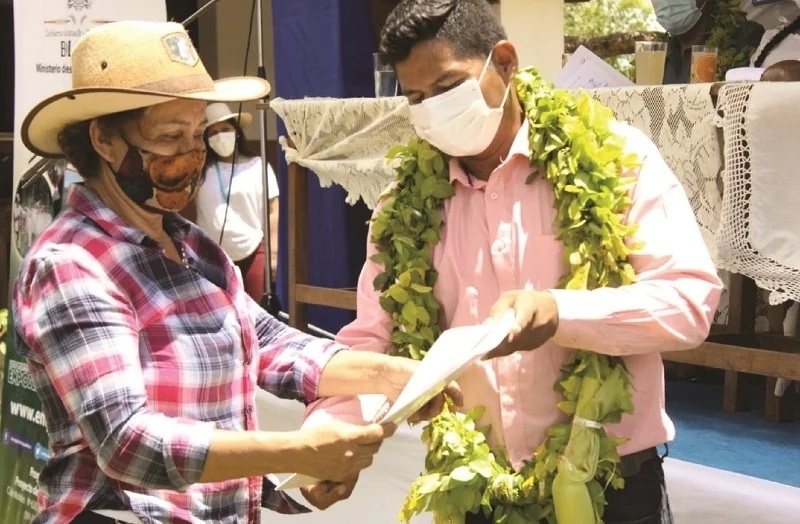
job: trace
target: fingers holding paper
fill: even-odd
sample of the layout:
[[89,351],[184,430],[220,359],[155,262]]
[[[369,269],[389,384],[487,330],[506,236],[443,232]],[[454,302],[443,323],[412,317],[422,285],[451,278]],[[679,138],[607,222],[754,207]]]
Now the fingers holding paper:
[[349,498],[358,480],[358,474],[340,482],[324,481],[305,487],[301,488],[301,492],[306,500],[318,509],[323,510],[342,500]]
[[357,476],[360,471],[370,466],[383,441],[395,432],[396,426],[392,424],[372,424],[365,426],[360,426],[337,422],[332,422],[325,425],[309,429],[301,445],[309,452],[303,454],[306,459],[297,472],[317,478],[338,482]]
[[[420,366],[420,362],[408,358],[394,357],[385,370],[384,377],[385,389],[384,394],[391,403],[395,402],[414,374]],[[441,412],[448,397],[452,400],[455,405],[462,406],[463,396],[460,388],[456,382],[450,382],[444,389],[432,398],[407,420],[412,423],[431,419]]]
[[412,424],[432,419],[441,413],[448,399],[450,399],[455,406],[460,407],[463,405],[463,395],[459,385],[454,381],[448,384],[443,391],[435,396],[407,420]]
[[506,314],[509,309],[514,310],[515,320],[509,335],[499,346],[486,355],[485,360],[508,355],[518,351],[528,351],[536,349],[553,337],[558,326],[558,309],[555,299],[551,293],[544,291],[517,290],[505,293],[492,306],[490,314],[493,318],[499,318]]

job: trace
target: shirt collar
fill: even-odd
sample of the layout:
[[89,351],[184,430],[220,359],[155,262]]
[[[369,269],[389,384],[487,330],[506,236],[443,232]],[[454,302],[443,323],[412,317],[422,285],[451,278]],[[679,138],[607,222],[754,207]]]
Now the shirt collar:
[[[66,205],[77,213],[86,217],[96,224],[108,235],[114,239],[130,243],[155,246],[161,247],[161,243],[150,237],[140,230],[129,225],[102,201],[95,192],[81,184],[72,184],[67,192]],[[163,226],[165,231],[173,240],[186,236],[191,228],[191,224],[176,213],[169,213],[164,217]]]
[[[524,117],[522,124],[515,137],[509,150],[508,156],[502,160],[498,169],[506,164],[514,158],[522,155],[525,159],[529,159],[531,154],[529,138],[529,121]],[[478,179],[466,172],[457,158],[451,158],[449,164],[451,184],[457,181],[466,187],[475,188],[480,188],[485,187],[486,182]]]

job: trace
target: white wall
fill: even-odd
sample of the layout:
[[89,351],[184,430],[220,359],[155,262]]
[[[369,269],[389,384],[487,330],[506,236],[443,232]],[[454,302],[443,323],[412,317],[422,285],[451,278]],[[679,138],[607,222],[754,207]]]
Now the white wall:
[[520,66],[536,66],[545,79],[553,81],[561,69],[564,44],[564,0],[501,0],[500,7],[501,21],[506,29],[510,39],[517,47],[520,57]]
[[[244,0],[221,0],[210,12],[205,14],[199,21],[199,50],[204,62],[212,77],[217,78],[232,76],[241,76],[244,71],[244,61],[252,3]],[[272,84],[271,98],[276,98],[275,83],[271,0],[262,0],[262,25],[264,45],[264,60],[267,80]],[[250,52],[247,65],[247,75],[256,75],[258,66],[257,29],[254,24],[252,34]],[[268,139],[276,140],[275,116],[270,111],[269,118]],[[257,139],[259,135],[259,127],[256,121],[245,131],[249,139]],[[253,113],[257,117],[254,103],[245,103],[243,110]]]

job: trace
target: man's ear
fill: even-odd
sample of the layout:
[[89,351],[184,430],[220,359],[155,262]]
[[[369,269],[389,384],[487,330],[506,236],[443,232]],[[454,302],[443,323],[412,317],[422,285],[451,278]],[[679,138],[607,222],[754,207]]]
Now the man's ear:
[[499,42],[494,46],[492,54],[492,61],[506,82],[510,82],[518,71],[519,65],[519,60],[515,46],[509,40],[504,40]]
[[115,160],[114,147],[109,133],[103,130],[101,126],[96,119],[90,122],[89,131],[90,138],[92,145],[102,159],[114,166]]

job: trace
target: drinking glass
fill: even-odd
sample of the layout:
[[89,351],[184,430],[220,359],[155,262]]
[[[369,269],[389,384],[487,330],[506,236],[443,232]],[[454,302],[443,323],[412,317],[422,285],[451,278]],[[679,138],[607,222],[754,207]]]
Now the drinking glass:
[[391,66],[381,62],[378,52],[373,54],[374,71],[375,93],[376,98],[397,96],[398,92],[398,84],[396,74]]
[[651,42],[641,41],[635,43],[635,59],[636,81],[637,85],[661,85],[663,82],[667,49],[667,44],[663,42]]
[[718,55],[718,49],[714,47],[700,45],[692,46],[691,59],[691,66],[690,83],[710,83],[714,81],[716,74]]

